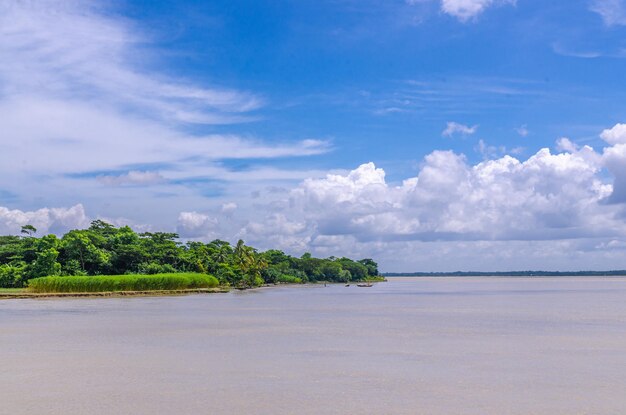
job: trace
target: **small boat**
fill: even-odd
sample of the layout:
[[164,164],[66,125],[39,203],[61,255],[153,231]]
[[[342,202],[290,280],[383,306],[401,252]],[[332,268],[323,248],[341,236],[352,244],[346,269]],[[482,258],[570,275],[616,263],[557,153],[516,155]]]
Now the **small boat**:
[[357,284],[357,287],[371,287],[374,285],[370,283],[364,283],[362,284]]
[[345,284],[345,287],[350,287],[350,284]]

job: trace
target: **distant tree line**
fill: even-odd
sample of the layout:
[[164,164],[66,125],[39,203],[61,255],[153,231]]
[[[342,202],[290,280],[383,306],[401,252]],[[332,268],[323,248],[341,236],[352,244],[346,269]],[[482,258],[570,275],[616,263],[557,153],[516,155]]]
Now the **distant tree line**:
[[60,238],[53,234],[36,237],[37,230],[31,225],[22,226],[22,236],[0,236],[0,287],[24,287],[29,279],[45,276],[147,274],[181,272],[198,272],[214,275],[222,284],[240,287],[258,286],[265,283],[330,281],[337,282],[359,281],[379,276],[377,263],[371,259],[352,260],[344,257],[316,258],[307,252],[299,258],[288,255],[279,250],[259,251],[240,240],[234,246],[224,240],[217,240],[207,243],[192,241],[181,244],[176,233],[160,232],[137,233],[127,226],[116,227],[102,220],[95,220],[88,229],[70,231]]
[[383,273],[384,276],[395,277],[472,277],[487,277],[491,276],[496,277],[500,276],[513,277],[545,277],[576,276],[626,276],[626,270],[611,270],[609,271],[516,271],[494,272],[473,272],[469,271],[441,272],[420,272],[398,273]]

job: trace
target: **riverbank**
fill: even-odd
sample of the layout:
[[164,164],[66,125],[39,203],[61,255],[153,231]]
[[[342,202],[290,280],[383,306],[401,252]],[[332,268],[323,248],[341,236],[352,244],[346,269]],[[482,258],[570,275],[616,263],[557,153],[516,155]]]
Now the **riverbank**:
[[[342,286],[346,283],[326,282],[316,282],[303,284],[291,283],[265,284],[258,287],[224,287],[202,288],[171,290],[102,291],[98,292],[34,292],[30,291],[26,288],[0,288],[0,300],[7,299],[51,298],[63,298],[108,297],[135,297],[158,296],[179,296],[193,294],[227,293],[234,289],[237,290],[255,290],[279,287],[298,287],[310,285],[315,286],[325,285],[332,286]],[[385,282],[388,280],[380,280],[374,282]],[[356,281],[349,284],[357,285]]]
[[79,297],[117,297],[140,296],[173,296],[193,294],[222,293],[230,292],[229,288],[219,287],[217,288],[205,288],[174,290],[157,290],[135,291],[116,291],[94,292],[49,293],[36,293],[25,290],[0,290],[0,299],[48,298],[60,297],[64,298]]

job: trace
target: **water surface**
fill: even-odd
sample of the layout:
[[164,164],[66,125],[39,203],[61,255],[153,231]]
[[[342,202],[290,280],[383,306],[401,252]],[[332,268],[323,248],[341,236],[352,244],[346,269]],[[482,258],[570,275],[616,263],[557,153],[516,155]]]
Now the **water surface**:
[[289,414],[626,414],[626,278],[560,278],[394,278],[370,288],[331,286],[278,287],[237,293],[149,298],[95,298],[0,300],[0,412],[10,414]]

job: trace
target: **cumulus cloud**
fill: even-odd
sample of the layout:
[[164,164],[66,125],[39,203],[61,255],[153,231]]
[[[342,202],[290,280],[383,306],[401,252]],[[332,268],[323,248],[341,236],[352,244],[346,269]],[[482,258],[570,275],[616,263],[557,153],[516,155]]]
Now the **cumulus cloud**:
[[[626,143],[622,143],[621,124],[601,133],[609,146],[599,153],[589,146],[578,146],[565,137],[557,140],[557,155],[545,147],[525,160],[508,155],[496,156],[476,164],[469,163],[465,156],[451,151],[435,151],[426,156],[417,174],[399,183],[388,183],[385,170],[372,163],[366,163],[351,171],[307,179],[288,192],[267,193],[265,203],[255,202],[253,216],[245,206],[238,206],[248,219],[236,234],[262,247],[278,247],[295,253],[310,249],[322,255],[333,255],[340,252],[357,256],[387,256],[390,249],[395,254],[415,248],[429,253],[427,244],[467,264],[473,263],[468,252],[487,254],[491,248],[512,264],[524,264],[516,256],[522,251],[545,264],[556,264],[547,252],[575,262],[592,251],[595,264],[602,264],[602,258],[615,260],[616,250],[626,238],[623,203],[626,203]],[[445,268],[445,254],[439,264]],[[612,176],[606,178],[606,169]],[[462,255],[454,251],[465,250]]]
[[556,148],[558,151],[575,153],[574,152],[578,151],[578,146],[574,143],[568,138],[566,137],[562,137],[557,140],[556,144]]
[[218,223],[217,219],[205,214],[193,211],[189,212],[182,212],[179,214],[177,226],[177,231],[180,236],[184,238],[196,238],[200,237],[209,238],[217,227]]
[[[538,250],[531,254],[533,246],[558,250],[561,260],[592,251],[597,253],[605,242],[626,240],[623,204],[626,200],[626,145],[620,142],[618,125],[602,134],[610,146],[598,153],[588,146],[579,147],[565,137],[557,141],[557,155],[545,147],[525,160],[508,155],[496,155],[505,149],[496,149],[489,159],[475,164],[469,163],[465,156],[451,151],[435,151],[426,156],[417,174],[399,183],[388,183],[385,171],[373,163],[366,163],[351,171],[328,174],[324,177],[307,179],[288,192],[267,193],[262,201],[255,201],[252,209],[238,204],[237,212],[245,216],[244,223],[232,222],[241,228],[235,234],[261,247],[278,247],[296,253],[309,249],[321,255],[333,255],[340,252],[357,256],[387,256],[390,249],[395,253],[418,248],[427,252],[426,244],[437,245],[437,250],[461,258],[454,250],[466,250],[465,263],[472,263],[468,251],[485,254],[489,247],[508,257],[513,265],[524,263],[514,259],[515,253],[522,249],[534,258],[551,265],[553,260]],[[605,168],[612,174],[607,179]],[[604,253],[595,257],[599,262]]]
[[602,157],[602,163],[614,177],[613,191],[609,199],[611,203],[626,203],[626,124],[619,123],[609,129],[603,130],[600,136],[606,142],[612,146],[605,148]]
[[474,134],[478,129],[478,125],[471,126],[471,127],[460,123],[454,122],[447,122],[446,128],[442,131],[442,136],[451,137],[457,134],[464,135],[462,136],[470,135]]
[[455,17],[460,21],[465,22],[477,16],[483,12],[489,7],[502,4],[515,4],[517,0],[441,0],[441,10],[445,13]]
[[606,26],[622,25],[626,25],[626,3],[622,0],[593,0],[590,5],[590,10],[600,15]]
[[293,252],[303,252],[309,250],[311,241],[310,232],[307,232],[307,222],[290,219],[283,213],[273,213],[268,215],[261,221],[251,221],[244,226],[239,233],[238,236],[247,240],[256,241],[263,241],[263,246],[277,247]]
[[[183,238],[243,240],[262,249],[278,248],[294,254],[311,251],[320,256],[341,255],[376,258],[399,269],[451,269],[452,264],[459,269],[486,269],[480,266],[483,260],[500,268],[563,268],[562,264],[569,264],[574,268],[602,268],[619,266],[626,244],[625,204],[626,200],[626,143],[622,141],[620,124],[601,133],[608,146],[598,153],[588,146],[578,147],[565,137],[558,141],[560,153],[555,154],[545,147],[525,160],[506,155],[473,164],[463,155],[450,151],[434,151],[425,157],[416,175],[399,182],[389,182],[383,169],[372,163],[365,163],[350,171],[329,173],[322,177],[305,179],[293,188],[274,192],[268,191],[254,200],[226,200],[204,212],[190,210],[179,213],[176,229]],[[0,232],[18,233],[20,226],[31,223],[44,232],[55,232],[88,225],[89,221],[82,204],[70,208],[42,209],[30,212],[0,208]]]
[[84,208],[82,204],[78,204],[68,208],[44,208],[33,211],[24,211],[17,209],[12,210],[5,207],[0,206],[0,234],[19,234],[22,226],[30,224],[37,228],[39,235],[50,233],[62,233],[72,229],[88,227],[90,220],[86,215]]
[[329,235],[351,234],[360,241],[377,240],[459,240],[559,239],[602,234],[622,233],[626,230],[624,225],[614,220],[615,210],[598,203],[611,193],[611,186],[602,183],[597,175],[599,167],[579,154],[551,154],[547,148],[523,162],[509,156],[483,162],[473,166],[468,164],[464,156],[447,151],[436,151],[427,156],[423,167],[417,177],[405,180],[400,186],[389,186],[385,181],[385,172],[370,163],[361,166],[345,176],[331,175],[323,179],[305,181],[293,194],[307,219],[314,222],[319,233]]
[[626,124],[617,123],[613,128],[603,130],[600,137],[608,143],[613,145],[616,144],[626,144]]

